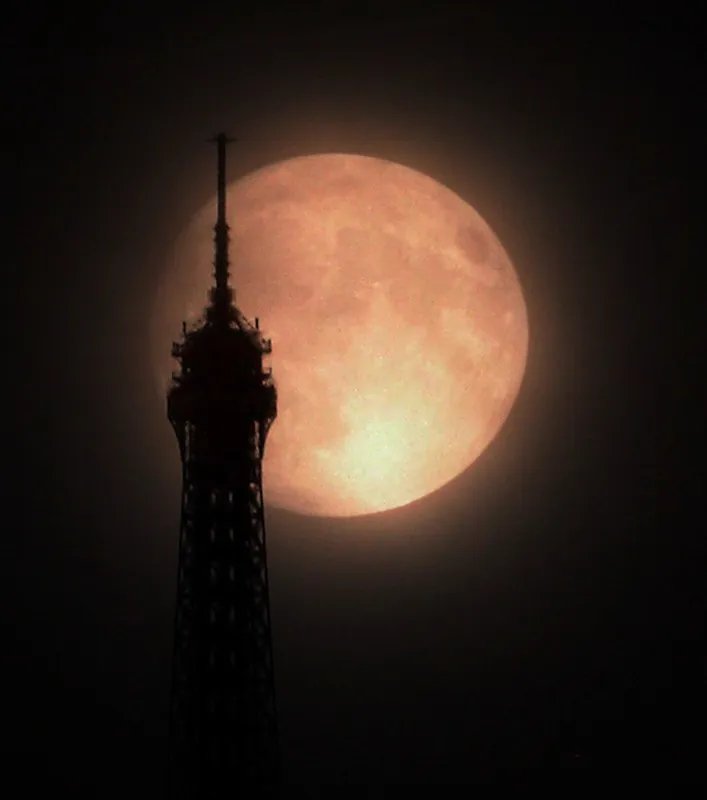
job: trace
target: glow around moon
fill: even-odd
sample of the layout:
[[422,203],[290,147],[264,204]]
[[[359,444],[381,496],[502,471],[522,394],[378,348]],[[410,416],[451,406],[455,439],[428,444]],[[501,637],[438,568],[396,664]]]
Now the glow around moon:
[[[431,178],[396,163],[357,155],[325,154],[275,163],[228,186],[228,219],[231,230],[231,271],[237,306],[250,318],[256,317],[274,345],[270,362],[278,389],[279,412],[265,450],[264,483],[266,502],[307,515],[352,516],[400,507],[438,489],[469,467],[493,440],[508,415],[519,390],[525,368],[528,343],[527,313],[518,278],[506,252],[487,224],[469,204]],[[179,337],[182,320],[196,321],[205,305],[212,272],[215,199],[195,215],[177,241],[160,290],[154,317],[154,366],[164,389],[175,366],[169,355],[171,341]]]

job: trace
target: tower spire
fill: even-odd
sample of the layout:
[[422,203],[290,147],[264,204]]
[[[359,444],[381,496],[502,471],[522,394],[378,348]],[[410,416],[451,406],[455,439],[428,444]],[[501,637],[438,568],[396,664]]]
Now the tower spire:
[[222,132],[213,137],[211,141],[215,142],[217,146],[217,217],[214,229],[214,284],[211,290],[211,307],[209,316],[212,322],[228,322],[231,316],[230,311],[234,294],[229,284],[229,228],[226,215],[226,144],[235,140]]

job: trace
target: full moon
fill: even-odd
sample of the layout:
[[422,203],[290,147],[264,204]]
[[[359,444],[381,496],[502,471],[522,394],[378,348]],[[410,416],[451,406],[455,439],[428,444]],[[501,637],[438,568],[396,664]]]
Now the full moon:
[[[306,515],[344,517],[368,514],[403,506],[442,487],[471,465],[494,439],[511,410],[524,374],[528,345],[528,318],[522,290],[510,258],[488,224],[466,201],[432,178],[397,163],[361,155],[325,154],[294,158],[265,167],[227,186],[227,212],[231,235],[231,280],[237,305],[251,319],[257,316],[274,349],[269,361],[278,390],[278,416],[270,432],[264,456],[264,487],[267,503]],[[182,320],[192,323],[200,318],[212,280],[215,198],[194,216],[177,241],[159,289],[153,320],[154,364],[160,386],[165,391],[175,363],[170,359],[170,343],[179,337]]]

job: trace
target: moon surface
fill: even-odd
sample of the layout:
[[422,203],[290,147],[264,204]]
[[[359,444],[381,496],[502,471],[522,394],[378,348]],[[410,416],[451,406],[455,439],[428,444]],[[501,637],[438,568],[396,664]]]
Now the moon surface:
[[[261,328],[274,345],[270,361],[278,391],[279,410],[264,453],[265,502],[303,514],[321,516],[356,516],[403,506],[438,489],[469,467],[493,440],[510,412],[524,376],[528,345],[527,312],[519,280],[506,251],[483,218],[459,196],[430,177],[394,162],[359,155],[327,154],[294,158],[268,166],[228,185],[227,211],[231,234],[231,279],[237,305],[251,319],[258,315]],[[182,319],[192,323],[201,316],[212,280],[215,198],[194,216],[178,239],[160,287],[153,319],[154,366],[163,391],[176,364],[170,358],[170,343],[179,337]]]

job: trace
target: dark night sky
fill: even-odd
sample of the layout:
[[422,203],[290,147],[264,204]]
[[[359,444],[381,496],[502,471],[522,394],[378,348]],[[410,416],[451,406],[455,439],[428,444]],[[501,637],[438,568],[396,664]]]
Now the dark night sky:
[[213,188],[213,152],[203,139],[223,128],[241,137],[231,152],[230,177],[289,155],[330,150],[384,156],[427,172],[469,200],[495,229],[516,264],[529,304],[531,347],[525,384],[502,434],[471,470],[437,493],[404,509],[357,520],[307,519],[271,509],[268,516],[273,629],[283,751],[293,785],[469,784],[495,777],[500,767],[617,769],[622,780],[641,780],[652,768],[696,782],[700,775],[704,678],[703,515],[694,517],[703,460],[689,453],[698,431],[690,397],[697,388],[689,283],[705,264],[692,234],[700,212],[703,75],[695,20],[672,18],[573,18],[508,14],[494,25],[486,15],[370,18],[266,12],[228,19],[206,6],[189,18],[123,11],[73,19],[59,12],[18,22],[4,31],[3,176],[9,208],[4,317],[10,415],[5,417],[6,517],[2,526],[4,692],[5,754],[33,786],[67,788],[76,797],[160,797],[164,766],[180,486],[178,454],[151,371],[149,329],[153,296],[172,239]]

